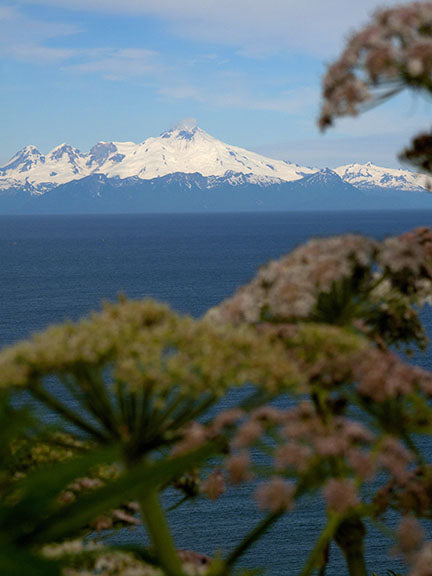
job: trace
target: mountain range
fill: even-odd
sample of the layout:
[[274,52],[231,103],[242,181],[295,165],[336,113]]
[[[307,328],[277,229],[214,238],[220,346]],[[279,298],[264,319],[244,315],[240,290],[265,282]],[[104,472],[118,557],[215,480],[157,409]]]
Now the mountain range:
[[427,178],[410,170],[383,168],[370,163],[340,166],[332,170],[307,167],[281,160],[274,160],[218,140],[196,126],[184,124],[137,144],[130,142],[99,142],[85,154],[67,144],[61,144],[44,156],[35,146],[26,146],[0,169],[0,213],[182,212],[256,210],[319,210],[403,208],[432,208],[432,198],[427,191]]

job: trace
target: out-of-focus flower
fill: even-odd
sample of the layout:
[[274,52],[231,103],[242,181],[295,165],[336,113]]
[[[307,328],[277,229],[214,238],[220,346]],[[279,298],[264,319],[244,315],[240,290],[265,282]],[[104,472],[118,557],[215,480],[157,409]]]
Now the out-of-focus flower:
[[366,265],[369,260],[371,251],[376,242],[355,234],[331,238],[311,240],[279,260],[271,262],[260,270],[251,283],[239,289],[235,295],[207,313],[208,318],[215,321],[237,324],[241,322],[256,323],[267,319],[281,322],[308,317],[314,308],[318,294],[330,289],[333,283],[350,275],[356,265]]
[[[432,94],[432,2],[412,2],[378,10],[368,25],[358,32],[352,35],[338,60],[329,66],[322,82],[323,101],[319,119],[319,125],[323,130],[332,125],[337,117],[354,116],[371,106],[376,105],[406,88],[410,88],[428,94]],[[410,162],[423,171],[432,173],[430,134],[422,134],[413,140],[411,148],[404,151],[400,157]]]
[[293,484],[286,481],[279,477],[274,477],[269,482],[263,483],[258,487],[255,493],[255,497],[260,508],[266,510],[276,513],[291,509],[294,503],[294,498],[295,488]]
[[351,509],[355,507],[359,504],[359,500],[356,488],[352,480],[348,479],[341,479],[331,478],[326,484],[324,488],[324,494],[328,508],[340,514],[344,514]]
[[251,480],[252,476],[250,465],[251,464],[249,454],[245,451],[229,456],[226,461],[225,466],[229,476],[230,483],[234,485],[242,483]]
[[427,542],[423,547],[415,558],[408,576],[432,576],[432,542]]
[[397,539],[398,549],[408,558],[418,551],[423,543],[425,534],[423,529],[417,519],[412,516],[404,516],[399,523],[397,530]]
[[319,123],[322,128],[329,126],[337,116],[356,115],[365,103],[378,103],[385,95],[390,95],[408,86],[432,92],[432,7],[430,2],[414,2],[409,4],[398,6],[377,11],[370,24],[357,33],[352,35],[339,59],[330,66],[323,80],[323,103]]
[[221,470],[216,470],[211,473],[205,481],[203,481],[200,488],[202,493],[206,494],[211,500],[217,500],[226,490],[225,480]]

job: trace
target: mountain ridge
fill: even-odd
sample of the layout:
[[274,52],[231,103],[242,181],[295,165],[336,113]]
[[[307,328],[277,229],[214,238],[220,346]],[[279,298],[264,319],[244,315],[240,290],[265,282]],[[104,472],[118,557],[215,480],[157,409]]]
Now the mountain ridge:
[[[264,186],[299,180],[308,175],[320,173],[319,169],[300,165],[283,160],[276,160],[220,141],[197,126],[180,125],[162,133],[159,137],[151,137],[138,144],[131,142],[99,141],[86,154],[65,143],[60,144],[46,154],[42,154],[35,146],[30,145],[17,152],[6,164],[0,167],[0,190],[28,187],[33,194],[42,194],[56,186],[99,173],[111,178],[125,179],[134,176],[146,180],[180,172],[187,174],[199,173],[205,177],[227,177],[242,173],[249,182]],[[408,191],[419,191],[426,188],[426,177],[409,170],[385,168],[369,162],[365,164],[354,163],[337,167],[332,170],[345,181],[360,189],[382,188]]]
[[317,170],[281,160],[275,160],[241,148],[227,144],[213,137],[198,127],[186,128],[180,127],[163,132],[158,138],[151,137],[138,144],[131,142],[97,142],[86,155],[69,145],[63,143],[44,155],[34,146],[27,146],[15,154],[8,163],[0,167],[0,189],[5,189],[10,183],[14,186],[29,183],[38,191],[43,192],[55,186],[96,173],[102,173],[109,177],[119,177],[123,179],[134,176],[147,180],[177,172],[190,173],[198,172],[204,176],[224,176],[227,172],[250,174],[265,181],[291,181],[300,179],[305,175]]
[[151,137],[138,144],[131,142],[98,142],[85,154],[64,142],[43,155],[34,145],[26,146],[14,155],[9,162],[0,168],[0,213],[40,213],[166,211],[292,210],[327,210],[423,207],[432,208],[432,200],[425,190],[427,183],[426,177],[408,170],[383,168],[371,163],[346,165],[331,169],[310,168],[282,160],[275,160],[222,142],[195,126],[179,126],[163,133],[158,137]]

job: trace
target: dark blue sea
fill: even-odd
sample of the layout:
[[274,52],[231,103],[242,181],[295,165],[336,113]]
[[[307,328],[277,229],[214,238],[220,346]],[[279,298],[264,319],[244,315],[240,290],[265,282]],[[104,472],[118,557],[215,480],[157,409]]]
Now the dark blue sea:
[[[432,226],[432,211],[383,212],[293,213],[182,215],[24,216],[0,216],[0,345],[4,346],[26,337],[54,322],[78,318],[99,307],[103,300],[113,300],[121,292],[132,298],[152,297],[168,303],[178,311],[198,316],[231,294],[238,286],[252,278],[258,266],[287,252],[310,237],[352,232],[357,232],[378,238],[403,232],[417,226]],[[215,505],[205,500],[197,506],[186,505],[171,515],[177,546],[212,554],[229,550],[259,518],[245,488],[228,491]],[[303,506],[279,522],[245,557],[244,565],[267,568],[269,575],[279,576],[298,573],[322,526],[323,512],[319,502],[306,502]],[[368,540],[368,568],[380,576],[388,569],[399,569],[397,560],[387,556],[388,542],[372,530]],[[345,576],[344,564],[337,550],[332,550],[328,575]],[[432,314],[428,309],[423,316],[426,325],[432,329]],[[414,360],[430,368],[430,358],[427,354]],[[136,529],[132,538],[138,542],[142,534]]]

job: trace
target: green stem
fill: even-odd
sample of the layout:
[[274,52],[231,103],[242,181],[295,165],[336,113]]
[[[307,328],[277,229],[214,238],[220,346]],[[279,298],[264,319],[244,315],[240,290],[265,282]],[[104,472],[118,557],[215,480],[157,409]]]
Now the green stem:
[[419,463],[419,464],[424,465],[426,464],[425,460],[413,440],[409,434],[406,430],[402,430],[402,438],[405,442],[411,452],[416,456]]
[[328,563],[329,563],[330,551],[330,543],[327,543],[322,552],[322,561],[321,566],[319,569],[318,576],[325,576]]
[[331,541],[338,527],[340,520],[340,515],[334,514],[329,517],[327,524],[318,539],[315,546],[311,552],[301,572],[300,576],[309,576],[317,566],[322,565],[322,561],[325,555],[326,548]]
[[153,489],[148,491],[144,496],[139,499],[140,508],[156,554],[161,565],[167,576],[184,576],[181,565],[170,530],[163,511],[159,501],[157,490]]
[[261,535],[267,531],[273,523],[277,521],[281,516],[283,512],[275,512],[277,513],[272,513],[259,523],[240,543],[231,553],[225,562],[225,566],[229,567],[233,565],[247,550],[253,543],[261,537]]
[[360,518],[347,518],[340,524],[335,534],[335,541],[344,553],[349,575],[352,576],[366,576],[367,574],[364,556],[363,543],[366,532],[365,526]]
[[94,438],[98,440],[103,444],[108,444],[110,440],[103,432],[83,419],[73,410],[69,408],[46,390],[40,383],[32,383],[30,390],[34,397],[39,400],[55,412],[63,417],[82,431],[86,432]]
[[358,550],[356,551],[352,551],[345,553],[345,557],[347,565],[349,576],[366,576],[367,574],[366,568],[363,551]]
[[175,510],[182,505],[182,504],[190,499],[190,495],[186,495],[181,498],[174,504],[168,508],[168,512],[174,511]]

